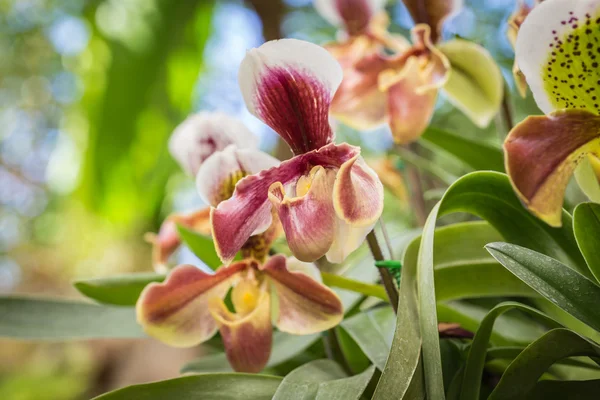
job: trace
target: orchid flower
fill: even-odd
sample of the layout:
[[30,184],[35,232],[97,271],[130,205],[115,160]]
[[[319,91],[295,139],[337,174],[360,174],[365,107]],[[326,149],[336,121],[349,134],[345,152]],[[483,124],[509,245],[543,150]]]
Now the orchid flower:
[[[277,234],[262,235],[261,247],[256,247],[256,240],[246,244],[254,251],[253,255],[231,265],[222,267],[213,274],[208,274],[191,265],[181,265],[172,270],[165,282],[149,284],[144,290],[137,303],[137,319],[147,333],[169,345],[177,347],[190,347],[206,341],[219,331],[224,345],[227,358],[234,370],[241,372],[258,372],[264,368],[270,356],[272,341],[272,325],[276,326],[280,331],[300,335],[317,333],[335,327],[343,319],[343,307],[338,295],[322,283],[320,273],[314,264],[304,263],[292,258],[276,255],[262,262],[272,240]],[[234,309],[230,310],[223,300],[231,288],[230,297]]]
[[[412,46],[407,40],[387,33],[388,18],[383,11],[385,0],[315,0],[315,6],[325,19],[345,30],[343,41],[325,46],[344,68],[344,79],[333,101],[331,112],[335,118],[350,126],[361,130],[370,129],[386,123],[390,126],[395,142],[402,144],[414,141],[423,133],[432,118],[438,92],[442,87],[449,100],[479,126],[487,126],[497,111],[502,97],[502,78],[499,70],[486,50],[475,44],[462,40],[453,40],[435,46],[443,21],[461,6],[461,1],[430,1],[427,10],[432,28],[426,24],[417,24],[411,32]],[[416,2],[406,1],[409,10],[414,11],[418,6]]]
[[210,235],[210,207],[230,197],[236,184],[242,177],[276,165],[280,162],[267,154],[257,150],[258,140],[240,121],[222,113],[203,112],[190,116],[176,128],[169,142],[169,148],[172,155],[189,175],[196,176],[198,190],[202,199],[209,206],[187,214],[173,214],[166,218],[157,235],[150,233],[145,237],[153,246],[153,264],[155,271],[166,273],[168,260],[181,244],[177,226],[178,224],[204,235]]
[[562,205],[567,184],[576,167],[588,157],[597,157],[600,153],[600,0],[580,0],[576,1],[546,0],[533,9],[520,28],[516,45],[516,58],[538,105],[546,115],[528,117],[511,131],[504,145],[507,172],[518,195],[531,212],[552,226],[561,226]]
[[341,67],[326,50],[314,44],[292,39],[284,39],[265,43],[257,49],[250,50],[242,62],[239,72],[239,82],[245,102],[250,112],[274,129],[292,149],[294,157],[274,167],[244,178],[237,183],[232,197],[220,203],[211,210],[212,233],[216,250],[224,263],[229,263],[251,235],[258,234],[270,226],[273,210],[281,222],[290,249],[296,258],[309,263],[325,255],[330,262],[340,262],[360,245],[381,214],[383,206],[383,187],[375,172],[360,158],[360,148],[343,143],[338,145],[333,143],[334,135],[329,123],[328,114],[332,98],[342,78]]
[[[518,0],[516,9],[509,18],[508,23],[507,36],[514,50],[516,46],[517,37],[521,26],[535,5],[540,3],[544,0],[534,0],[534,6],[529,6],[525,0]],[[512,70],[513,75],[517,89],[522,97],[526,97],[527,83],[525,77],[521,71],[515,58]]]

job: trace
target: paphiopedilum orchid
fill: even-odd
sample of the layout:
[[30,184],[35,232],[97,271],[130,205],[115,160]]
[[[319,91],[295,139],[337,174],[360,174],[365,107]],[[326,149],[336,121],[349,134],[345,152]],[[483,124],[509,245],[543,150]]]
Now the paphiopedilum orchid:
[[280,220],[292,253],[301,261],[313,261],[325,255],[330,262],[340,262],[360,245],[381,214],[383,206],[383,187],[375,172],[360,158],[360,148],[345,144],[333,144],[334,134],[329,123],[328,114],[331,101],[342,78],[341,67],[326,50],[314,44],[292,39],[285,39],[266,43],[258,48],[250,50],[242,62],[239,73],[239,82],[248,110],[276,131],[292,149],[295,156],[277,166],[239,180],[232,198],[217,205],[211,212],[212,231],[216,250],[224,263],[230,262],[250,236],[264,231],[270,224],[273,209]]
[[161,226],[158,234],[147,234],[146,238],[153,246],[153,264],[156,271],[166,272],[168,260],[182,243],[176,226],[180,225],[204,235],[210,235],[210,206],[216,206],[219,202],[231,197],[236,184],[243,177],[277,165],[280,161],[257,149],[258,139],[239,120],[222,113],[202,112],[188,117],[174,132],[169,141],[169,149],[171,154],[188,174],[196,177],[197,187],[201,198],[209,206],[187,214],[176,213],[167,217]]
[[553,226],[561,226],[561,209],[567,184],[579,163],[587,157],[596,157],[600,151],[600,0],[546,0],[533,9],[519,30],[516,47],[516,58],[538,105],[546,115],[528,117],[511,131],[505,142],[506,168],[513,185],[522,201],[537,216]]
[[[262,237],[258,248],[255,241],[246,242],[246,258],[217,270],[215,274],[208,274],[191,265],[181,265],[172,270],[165,282],[151,284],[145,288],[137,304],[138,320],[148,334],[170,345],[178,347],[189,347],[207,341],[219,330],[227,357],[234,370],[242,372],[257,372],[263,369],[270,356],[272,341],[272,324],[284,332],[300,335],[310,334],[329,329],[338,324],[343,317],[343,306],[338,296],[321,282],[320,274],[316,266],[279,255],[273,256],[262,262],[279,226],[275,223]],[[224,301],[231,288],[230,297],[233,310],[229,309]]]
[[[479,46],[463,40],[454,40],[435,47],[432,37],[437,41],[442,22],[462,5],[461,1],[432,1],[427,6],[427,19],[433,28],[426,24],[419,24],[412,29],[412,45],[399,36],[387,33],[388,20],[383,8],[385,1],[377,0],[316,0],[315,6],[327,20],[345,30],[342,41],[326,46],[344,68],[344,79],[333,101],[331,111],[333,116],[348,125],[358,129],[370,129],[386,123],[390,126],[395,141],[402,144],[414,141],[423,133],[432,118],[439,89],[446,86],[446,96],[479,126],[486,126],[496,112],[501,99],[502,81],[500,72],[487,52]],[[472,75],[486,75],[486,82],[474,91],[470,90],[465,94],[467,83],[484,79],[480,76],[474,79],[461,79],[462,74],[455,74],[455,79],[450,81],[453,62],[460,72],[468,71]],[[414,11],[419,6],[416,2],[406,1],[409,10]],[[481,72],[471,72],[475,68],[481,68]]]

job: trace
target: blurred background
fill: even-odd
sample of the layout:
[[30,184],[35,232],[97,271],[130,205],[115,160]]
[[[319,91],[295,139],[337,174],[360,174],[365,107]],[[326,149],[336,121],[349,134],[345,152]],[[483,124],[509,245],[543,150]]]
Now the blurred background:
[[[0,0],[0,293],[31,293],[75,298],[79,296],[70,284],[73,279],[104,276],[134,271],[151,271],[150,246],[143,241],[143,232],[156,231],[164,217],[173,211],[189,211],[200,205],[192,179],[183,175],[169,155],[165,144],[174,127],[190,113],[200,110],[221,110],[240,117],[261,139],[263,149],[277,151],[277,136],[246,111],[237,84],[237,68],[247,49],[279,37],[294,37],[322,44],[335,38],[336,31],[314,11],[311,0],[185,0]],[[60,344],[40,344],[0,341],[0,400],[84,399],[120,386],[177,376],[179,365],[195,356],[195,351],[170,349],[153,341],[101,341]],[[513,85],[510,73],[513,53],[505,34],[507,19],[515,7],[515,0],[465,0],[465,8],[445,25],[444,38],[459,36],[485,45],[501,66],[509,86]],[[440,96],[434,124],[445,129],[493,143],[500,143],[493,124],[488,130],[478,130]],[[354,132],[340,125],[337,136],[362,145],[369,151],[384,151],[392,142],[386,127],[377,132]],[[391,0],[387,7],[393,21],[391,31],[407,33],[413,23],[400,1]],[[530,99],[522,100],[511,90],[516,119],[537,110]]]

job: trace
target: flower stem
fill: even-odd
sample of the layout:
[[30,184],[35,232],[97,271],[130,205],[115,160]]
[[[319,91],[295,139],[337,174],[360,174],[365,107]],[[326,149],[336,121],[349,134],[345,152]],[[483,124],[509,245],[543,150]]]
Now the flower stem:
[[[399,298],[397,289],[394,283],[393,277],[388,269],[384,268],[378,268],[381,278],[383,284],[388,298],[390,302],[395,313],[397,313]],[[367,236],[366,239],[370,249],[375,261],[384,261],[384,257],[376,237],[373,229]]]
[[[428,214],[426,207],[420,173],[418,169],[414,165],[407,164],[406,167],[407,177],[410,188],[411,196],[410,196],[412,208],[413,208],[417,222],[419,226],[424,226]],[[417,143],[412,143],[404,147],[416,155],[419,149]]]
[[328,286],[353,291],[368,296],[376,297],[385,301],[389,301],[385,288],[382,285],[368,284],[331,273],[321,272],[321,275],[323,279],[323,283]]
[[513,129],[514,125],[510,103],[510,96],[508,86],[507,88],[505,84],[505,88],[501,108],[502,119],[503,119],[507,133],[508,133]]

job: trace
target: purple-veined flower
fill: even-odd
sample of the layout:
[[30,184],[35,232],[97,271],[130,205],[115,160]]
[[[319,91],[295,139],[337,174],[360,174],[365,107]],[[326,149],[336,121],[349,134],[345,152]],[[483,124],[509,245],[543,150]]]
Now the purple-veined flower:
[[153,246],[153,264],[155,271],[164,272],[168,270],[167,264],[169,258],[179,247],[181,243],[177,228],[180,225],[204,235],[210,235],[210,206],[215,206],[232,195],[236,183],[245,176],[279,164],[278,160],[257,149],[259,139],[238,120],[225,114],[216,112],[200,112],[189,117],[174,130],[169,142],[169,149],[171,154],[188,174],[196,177],[197,187],[201,198],[209,206],[186,214],[178,213],[168,216],[162,224],[158,234],[147,233],[146,238]]
[[[502,97],[502,77],[491,56],[481,46],[462,40],[455,40],[437,44],[442,23],[450,15],[461,7],[462,1],[431,0],[424,4],[430,26],[426,24],[419,24],[412,29],[412,44],[402,37],[387,33],[388,19],[383,9],[386,1],[376,0],[316,0],[315,5],[322,15],[334,25],[341,26],[344,31],[340,41],[326,46],[343,67],[344,79],[333,101],[331,112],[335,118],[357,129],[370,129],[386,123],[390,126],[395,141],[402,144],[414,141],[423,133],[432,118],[439,90],[443,88],[448,99],[478,126],[487,126],[497,111]],[[419,6],[416,1],[404,1],[413,15]]]
[[239,81],[244,99],[249,111],[275,130],[292,149],[294,157],[274,167],[246,177],[239,181],[231,198],[220,203],[211,210],[212,232],[217,252],[225,264],[229,263],[250,236],[258,234],[270,226],[273,209],[280,220],[289,246],[295,257],[303,261],[313,261],[325,255],[331,262],[340,262],[360,245],[381,214],[383,207],[383,187],[375,172],[360,158],[360,148],[346,144],[333,144],[334,134],[329,123],[328,113],[332,98],[342,78],[341,67],[325,49],[307,42],[291,39],[284,39],[266,43],[256,49],[250,50],[242,62],[239,73]]
[[507,172],[518,195],[531,212],[552,226],[561,226],[562,205],[567,184],[579,164],[588,157],[598,157],[600,151],[600,0],[581,0],[575,1],[545,0],[531,11],[519,30],[516,46],[516,60],[540,108],[546,115],[528,117],[511,131],[505,142],[505,156]]

